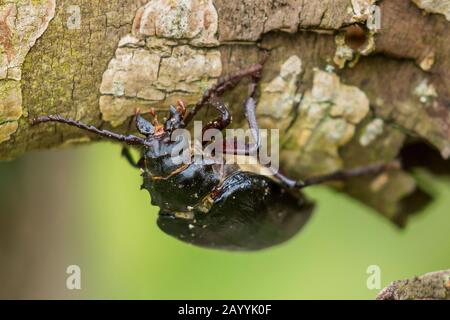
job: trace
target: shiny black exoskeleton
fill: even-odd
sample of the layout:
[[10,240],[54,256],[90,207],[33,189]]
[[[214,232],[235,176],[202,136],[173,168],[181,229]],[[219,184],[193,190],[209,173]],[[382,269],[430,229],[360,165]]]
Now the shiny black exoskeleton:
[[[289,239],[297,233],[310,217],[313,209],[313,204],[305,199],[302,194],[289,193],[277,183],[269,178],[249,172],[236,171],[222,181],[218,179],[213,193],[206,192],[203,199],[199,199],[192,211],[183,212],[179,213],[161,208],[158,220],[159,227],[165,232],[183,241],[201,246],[233,250],[256,250],[272,246],[283,242]],[[205,206],[204,201],[209,202]],[[169,197],[164,200],[173,198]]]
[[[160,153],[153,153],[153,147],[148,148],[140,162],[144,179],[143,188],[150,192],[152,203],[160,208],[158,226],[165,232],[179,239],[199,246],[235,250],[257,250],[286,241],[298,232],[312,214],[313,204],[305,199],[302,193],[289,191],[272,178],[246,171],[241,171],[239,166],[204,163],[181,164],[177,166],[171,164],[170,150],[175,144],[165,144],[164,139],[152,143],[163,145],[157,147]],[[168,166],[171,171],[164,171]]]
[[135,116],[137,129],[144,137],[122,135],[57,116],[46,116],[35,119],[33,124],[54,121],[72,125],[108,138],[141,147],[143,157],[135,164],[128,150],[124,149],[124,156],[135,166],[141,169],[144,181],[142,187],[150,192],[152,204],[160,208],[158,226],[165,232],[185,242],[204,247],[234,250],[256,250],[266,248],[286,241],[296,234],[308,220],[315,206],[298,190],[304,187],[322,182],[382,171],[390,165],[377,165],[337,172],[326,176],[316,177],[303,181],[294,181],[278,173],[263,175],[256,170],[245,169],[237,165],[219,164],[207,161],[184,163],[178,163],[172,158],[173,149],[181,142],[170,139],[174,130],[186,128],[199,110],[208,105],[213,107],[220,113],[220,117],[204,126],[203,131],[213,128],[223,131],[231,122],[230,110],[218,99],[225,91],[236,86],[242,78],[249,76],[252,80],[244,107],[249,126],[256,132],[255,143],[239,147],[232,141],[225,141],[220,153],[247,156],[259,148],[259,139],[256,118],[256,94],[257,82],[260,77],[262,65],[258,64],[220,80],[217,84],[205,92],[203,98],[191,109],[187,111],[182,101],[176,106],[170,106],[168,119],[162,125],[157,122],[156,115],[152,112],[155,118],[153,122],[146,121],[138,112]]

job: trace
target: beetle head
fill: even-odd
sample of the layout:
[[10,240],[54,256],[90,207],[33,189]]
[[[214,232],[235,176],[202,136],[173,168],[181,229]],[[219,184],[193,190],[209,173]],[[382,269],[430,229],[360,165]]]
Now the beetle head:
[[162,125],[160,124],[157,117],[156,111],[152,108],[149,113],[152,115],[153,119],[151,122],[148,121],[141,116],[139,109],[136,110],[136,126],[139,132],[150,140],[157,139],[161,139],[165,137],[170,135],[174,130],[185,127],[184,120],[184,116],[186,112],[186,108],[184,102],[178,101],[176,106],[171,105],[169,108],[169,115]]
[[183,102],[179,101],[176,106],[171,105],[169,108],[169,115],[162,125],[158,121],[156,113],[152,108],[150,112],[154,119],[150,122],[143,118],[137,110],[136,115],[136,126],[139,132],[146,137],[144,148],[144,158],[149,161],[145,161],[145,168],[151,175],[158,176],[166,176],[181,166],[181,162],[172,158],[177,150],[183,150],[186,142],[181,136],[177,137],[171,136],[175,130],[186,127],[183,120],[186,109]]

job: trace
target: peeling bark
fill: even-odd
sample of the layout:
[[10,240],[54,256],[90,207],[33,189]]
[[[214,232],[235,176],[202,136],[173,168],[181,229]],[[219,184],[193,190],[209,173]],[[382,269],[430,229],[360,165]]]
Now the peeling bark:
[[[77,0],[57,1],[54,9],[51,1],[34,1],[16,0],[0,4],[0,159],[11,159],[28,151],[89,141],[98,139],[76,129],[51,124],[30,128],[28,119],[45,114],[59,114],[97,126],[123,131],[127,128],[127,120],[138,106],[145,111],[152,107],[163,113],[169,104],[180,98],[189,103],[196,101],[205,89],[219,77],[260,60],[264,49],[271,53],[263,71],[258,116],[264,128],[280,128],[282,143],[281,164],[284,171],[296,178],[379,161],[389,161],[396,158],[408,140],[417,139],[431,144],[445,158],[450,158],[450,43],[449,22],[446,18],[446,1],[433,1],[441,6],[418,0],[341,0],[337,1],[277,0],[252,0],[236,1],[214,0],[133,0],[84,2]],[[370,205],[398,224],[403,225],[409,215],[421,207],[409,205],[419,192],[412,176],[407,171],[400,170],[375,177],[353,180],[339,188]],[[243,86],[224,97],[234,110],[234,126],[243,125],[242,102],[247,88]],[[43,10],[34,12],[24,25],[34,28],[12,28],[10,7],[14,6],[19,12],[29,3]],[[381,29],[368,28],[365,24],[374,18],[373,4],[380,6]],[[20,60],[10,67],[13,48]]]
[[437,1],[429,0],[413,0],[416,5],[427,12],[432,13],[443,14],[446,18],[446,19],[450,21],[450,1],[446,0]]

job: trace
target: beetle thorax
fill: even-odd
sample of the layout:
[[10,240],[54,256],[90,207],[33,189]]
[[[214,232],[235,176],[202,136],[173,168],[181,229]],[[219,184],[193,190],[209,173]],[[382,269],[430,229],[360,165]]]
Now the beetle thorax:
[[166,177],[186,166],[180,159],[173,156],[174,150],[177,146],[177,142],[172,142],[168,137],[160,139],[153,139],[149,140],[148,146],[145,147],[144,151],[145,167],[144,169],[146,173],[153,177]]

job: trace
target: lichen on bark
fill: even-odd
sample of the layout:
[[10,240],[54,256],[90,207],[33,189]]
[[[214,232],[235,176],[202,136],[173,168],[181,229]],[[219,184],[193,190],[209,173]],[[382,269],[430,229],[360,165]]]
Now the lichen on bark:
[[425,274],[425,275],[405,280],[398,280],[393,282],[379,293],[376,300],[450,300],[450,270],[442,270],[444,271],[433,272]]
[[21,85],[22,71],[22,65],[26,56],[37,40],[47,28],[48,24],[55,14],[55,0],[40,0],[36,1],[26,0],[16,0],[0,4],[0,143],[9,140],[10,136],[15,133],[18,127],[18,121],[23,114]]
[[133,24],[132,33],[122,38],[115,55],[104,74],[101,88],[100,107],[104,121],[110,121],[114,127],[121,124],[128,118],[133,115],[138,106],[142,112],[148,111],[150,107],[158,106],[162,107],[171,101],[184,98],[188,104],[198,100],[203,91],[214,82],[221,75],[222,71],[220,52],[212,47],[217,47],[219,43],[216,36],[218,26],[217,13],[211,1],[185,0],[176,3],[162,0],[149,2],[137,11]]
[[429,13],[435,13],[444,15],[449,22],[450,20],[450,1],[448,0],[412,0],[417,6]]
[[[281,143],[283,145],[282,164],[286,166],[297,175],[304,175],[307,171],[309,176],[324,173],[328,173],[341,169],[343,164],[338,152],[339,148],[348,143],[355,133],[355,126],[369,113],[369,101],[363,92],[355,87],[345,85],[341,83],[339,78],[335,73],[318,70],[314,70],[312,89],[305,91],[300,103],[296,105],[298,114],[295,119],[289,123],[289,129],[282,138]],[[279,101],[270,101],[271,108],[277,109],[282,105]],[[278,121],[276,126],[280,127]]]

